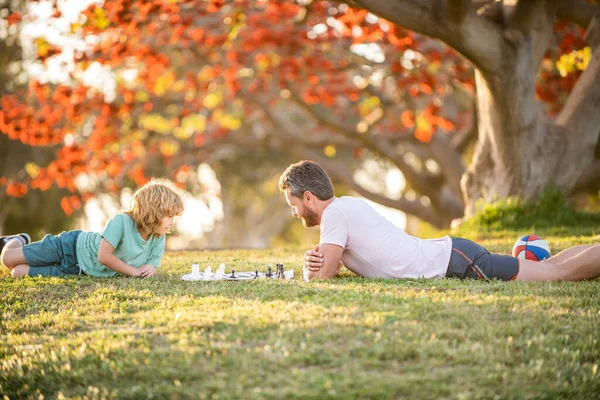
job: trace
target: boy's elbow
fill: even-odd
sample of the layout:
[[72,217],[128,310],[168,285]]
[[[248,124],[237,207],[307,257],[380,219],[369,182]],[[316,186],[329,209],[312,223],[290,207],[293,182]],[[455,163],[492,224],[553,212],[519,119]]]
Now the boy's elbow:
[[104,254],[100,253],[99,252],[97,259],[100,264],[106,265],[107,258]]

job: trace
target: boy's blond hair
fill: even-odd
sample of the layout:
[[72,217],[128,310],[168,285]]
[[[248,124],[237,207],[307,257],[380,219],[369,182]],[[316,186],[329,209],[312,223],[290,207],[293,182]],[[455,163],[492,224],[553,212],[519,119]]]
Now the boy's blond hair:
[[184,192],[168,179],[153,179],[141,187],[136,191],[130,200],[130,207],[121,211],[129,215],[136,223],[137,227],[140,232],[153,232],[161,225],[163,217],[181,215],[184,209],[183,194]]

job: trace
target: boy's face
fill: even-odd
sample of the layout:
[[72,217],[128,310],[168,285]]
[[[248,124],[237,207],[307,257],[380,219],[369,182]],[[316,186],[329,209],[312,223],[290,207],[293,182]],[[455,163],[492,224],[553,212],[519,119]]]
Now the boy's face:
[[161,225],[157,228],[157,232],[154,232],[159,235],[163,235],[170,232],[174,222],[174,217],[172,216],[165,216],[162,218]]

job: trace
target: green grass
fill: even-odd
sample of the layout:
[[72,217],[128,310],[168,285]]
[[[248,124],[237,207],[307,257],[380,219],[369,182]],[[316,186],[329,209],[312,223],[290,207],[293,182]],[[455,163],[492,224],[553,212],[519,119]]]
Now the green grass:
[[[598,398],[600,394],[600,280],[576,283],[510,283],[448,280],[372,280],[353,277],[348,271],[333,281],[304,283],[301,278],[302,249],[168,253],[156,278],[144,280],[123,278],[105,279],[86,277],[9,279],[6,268],[0,274],[0,398],[106,398],[209,398],[252,399],[275,398],[357,398],[464,399],[485,398],[516,399]],[[202,268],[224,262],[237,270],[253,270],[280,261],[295,269],[296,277],[293,281],[187,282],[180,279],[197,260]],[[565,238],[546,237],[555,252],[572,244],[598,243],[598,238],[573,236]],[[516,236],[489,238],[482,243],[492,250],[508,253]]]
[[517,198],[510,198],[487,204],[481,203],[479,207],[480,211],[477,215],[467,220],[458,231],[466,235],[470,232],[492,235],[497,237],[504,236],[506,231],[514,232],[535,233],[545,235],[555,235],[563,236],[567,234],[588,235],[600,235],[600,212],[592,212],[580,211],[572,208],[566,198],[557,189],[549,189],[539,199],[529,202],[525,202]]

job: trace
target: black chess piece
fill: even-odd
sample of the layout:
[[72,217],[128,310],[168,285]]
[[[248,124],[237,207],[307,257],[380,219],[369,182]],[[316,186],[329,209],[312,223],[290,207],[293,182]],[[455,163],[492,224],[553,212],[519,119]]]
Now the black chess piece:
[[236,271],[232,269],[232,270],[231,274],[229,278],[234,279],[236,279],[235,272]]
[[272,276],[272,270],[270,266],[269,266],[267,270],[266,277],[271,278]]
[[255,271],[255,279],[258,279],[259,277],[259,273],[257,268]]

